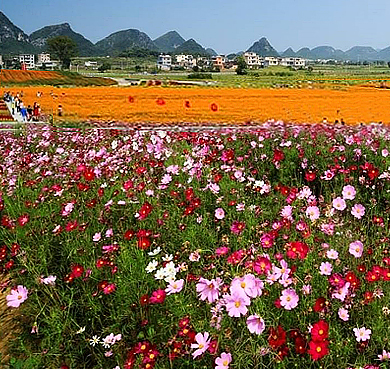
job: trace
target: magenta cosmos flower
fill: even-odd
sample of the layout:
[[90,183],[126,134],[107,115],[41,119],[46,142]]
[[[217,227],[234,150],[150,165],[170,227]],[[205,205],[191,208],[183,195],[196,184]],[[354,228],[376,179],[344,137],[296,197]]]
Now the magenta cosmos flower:
[[244,222],[234,221],[233,222],[230,228],[230,230],[235,234],[241,234],[245,227],[246,226]]
[[225,213],[223,209],[221,208],[217,208],[215,211],[215,215],[216,219],[221,220],[225,217]]
[[215,361],[216,366],[215,369],[228,369],[229,367],[230,362],[232,361],[232,357],[230,353],[226,353],[225,352],[221,353],[221,356],[216,358]]
[[263,319],[256,314],[249,316],[246,321],[249,332],[259,335],[264,331],[265,327],[265,323]]
[[352,200],[354,199],[356,195],[356,191],[354,187],[350,185],[347,185],[343,187],[342,194],[344,199],[347,200]]
[[294,289],[289,288],[282,291],[282,294],[280,298],[280,304],[287,310],[291,310],[297,306],[298,305],[299,297]]
[[11,290],[11,294],[6,296],[7,306],[12,307],[18,308],[27,298],[28,292],[27,288],[21,285],[18,285],[16,289]]
[[355,218],[360,219],[364,216],[365,212],[365,207],[363,205],[359,204],[355,204],[352,209],[351,212],[351,213]]
[[343,211],[346,207],[346,203],[344,199],[340,197],[338,197],[334,199],[332,203],[333,208],[337,209],[335,210]]
[[349,253],[357,258],[359,258],[362,256],[363,250],[363,243],[360,241],[355,241],[351,243],[350,242],[349,249]]
[[209,303],[212,303],[219,298],[219,288],[222,283],[222,280],[218,277],[215,279],[210,280],[212,281],[206,280],[208,279],[200,278],[200,279],[196,286],[196,290],[199,294],[199,298],[203,301],[207,299]]
[[196,349],[193,353],[192,352],[193,358],[195,358],[203,354],[208,348],[209,347],[211,338],[209,338],[209,334],[208,332],[204,332],[204,334],[200,333],[198,333],[195,337],[195,339],[196,343],[191,344],[191,348],[196,348],[197,350]]
[[354,328],[353,330],[355,334],[357,342],[361,342],[360,341],[364,342],[370,339],[371,331],[370,329],[367,329],[364,327],[360,328]]

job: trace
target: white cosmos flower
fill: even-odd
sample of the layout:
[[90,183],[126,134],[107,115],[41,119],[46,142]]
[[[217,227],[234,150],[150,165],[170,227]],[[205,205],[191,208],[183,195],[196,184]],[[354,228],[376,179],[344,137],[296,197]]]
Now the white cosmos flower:
[[151,272],[155,271],[158,265],[158,261],[154,260],[150,262],[149,263],[146,268],[147,273],[151,273]]
[[159,245],[157,248],[147,254],[150,256],[155,256],[161,252],[161,248]]

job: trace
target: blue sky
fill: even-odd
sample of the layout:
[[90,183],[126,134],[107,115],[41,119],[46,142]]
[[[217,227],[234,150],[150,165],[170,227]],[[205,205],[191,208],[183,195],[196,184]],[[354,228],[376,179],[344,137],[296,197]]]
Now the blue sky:
[[171,30],[176,30],[186,39],[193,38],[205,47],[210,47],[221,53],[235,52],[247,49],[257,40],[265,36],[278,51],[282,51],[289,47],[297,50],[302,47],[311,48],[322,45],[328,45],[344,50],[356,45],[383,48],[390,46],[390,34],[388,30],[388,21],[390,14],[390,0],[384,0],[278,0],[137,0],[0,0],[0,10],[15,24],[28,34],[44,26],[66,22],[70,23],[73,30],[82,34],[94,43],[118,30],[136,28],[146,33],[153,39]]

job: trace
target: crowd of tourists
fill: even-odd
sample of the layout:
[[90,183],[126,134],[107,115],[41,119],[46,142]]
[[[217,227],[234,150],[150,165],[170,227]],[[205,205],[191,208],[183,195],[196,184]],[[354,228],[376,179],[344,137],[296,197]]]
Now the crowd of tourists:
[[10,103],[11,111],[12,115],[18,113],[21,115],[24,122],[35,121],[39,121],[41,113],[40,105],[36,102],[34,102],[33,106],[29,105],[25,106],[22,99],[23,97],[23,92],[18,92],[14,95],[13,93],[8,91],[3,94],[4,101]]

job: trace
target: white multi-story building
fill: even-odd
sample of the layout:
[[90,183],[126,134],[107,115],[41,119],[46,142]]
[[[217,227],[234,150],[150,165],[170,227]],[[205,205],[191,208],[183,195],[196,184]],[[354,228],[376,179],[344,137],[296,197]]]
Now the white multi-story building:
[[264,63],[266,67],[271,66],[275,66],[279,65],[280,59],[282,58],[274,57],[265,57],[264,59]]
[[35,67],[35,55],[31,54],[21,54],[23,55],[19,55],[19,62],[27,68],[25,69],[34,69]]
[[182,54],[176,56],[176,61],[177,65],[178,65],[185,68],[192,68],[196,66],[197,64],[197,60],[191,55]]
[[38,64],[42,65],[42,64],[51,62],[51,58],[50,54],[46,53],[42,53],[37,55],[37,66]]
[[247,52],[243,54],[243,56],[248,67],[248,68],[252,69],[262,67],[264,67],[264,58],[253,52]]
[[98,62],[94,61],[86,61],[84,64],[85,68],[96,69],[98,69]]
[[172,59],[171,55],[168,55],[160,54],[157,61],[157,65],[158,69],[165,70],[170,70],[172,66]]
[[286,58],[282,58],[280,62],[280,65],[285,66],[289,66],[298,68],[300,67],[304,67],[305,65],[305,59],[301,58],[287,57]]

